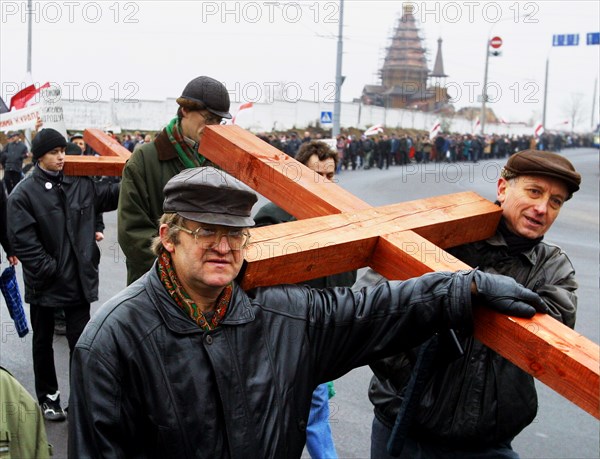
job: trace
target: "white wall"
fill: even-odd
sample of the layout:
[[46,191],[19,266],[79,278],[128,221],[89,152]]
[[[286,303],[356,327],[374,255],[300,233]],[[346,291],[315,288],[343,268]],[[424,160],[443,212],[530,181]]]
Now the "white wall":
[[[161,101],[144,100],[134,101],[105,101],[91,102],[80,100],[62,100],[67,130],[82,130],[89,127],[104,129],[111,127],[119,127],[123,130],[159,131],[176,115],[177,105],[174,98]],[[244,110],[237,115],[236,124],[255,132],[277,130],[302,129],[310,124],[314,126],[319,122],[321,111],[333,111],[333,104],[308,101],[289,102],[276,100],[270,103],[255,103],[251,109]],[[356,103],[344,102],[341,106],[341,126],[364,129],[375,124],[381,124],[392,129],[398,128],[415,129],[428,131],[439,117],[435,114],[399,109],[392,109]],[[533,134],[533,128],[524,126],[510,126],[499,124],[486,124],[486,133],[511,134]],[[455,132],[470,133],[473,129],[473,122],[463,118],[454,117],[451,122],[450,130]],[[240,104],[232,103],[231,113],[235,116]]]

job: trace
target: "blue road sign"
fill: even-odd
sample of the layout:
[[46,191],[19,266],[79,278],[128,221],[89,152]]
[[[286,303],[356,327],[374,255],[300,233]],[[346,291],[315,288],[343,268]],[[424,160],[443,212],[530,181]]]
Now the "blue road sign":
[[579,34],[558,34],[553,36],[552,46],[579,46]]
[[320,123],[323,124],[331,124],[332,122],[332,112],[330,111],[322,111],[321,114],[320,119]]
[[587,33],[586,40],[586,44],[589,45],[600,45],[600,32],[595,32],[597,33]]

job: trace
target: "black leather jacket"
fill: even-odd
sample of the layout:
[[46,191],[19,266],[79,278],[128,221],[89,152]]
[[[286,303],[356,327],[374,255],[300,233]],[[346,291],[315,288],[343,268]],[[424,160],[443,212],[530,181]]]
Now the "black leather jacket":
[[[438,369],[430,380],[423,394],[410,435],[425,442],[457,449],[467,449],[487,447],[510,440],[534,420],[537,412],[537,395],[532,377],[471,336],[460,338],[465,357],[456,359],[447,355],[439,355]],[[577,300],[575,294],[577,284],[574,278],[574,268],[566,255],[559,247],[542,242],[518,256],[508,256],[506,242],[499,232],[493,238],[451,249],[452,254],[471,266],[478,266],[482,271],[509,276],[540,295],[550,309],[549,314],[569,327],[574,328]],[[375,373],[369,389],[369,397],[375,408],[375,416],[391,429],[395,421],[417,354],[417,348],[408,352],[382,360],[370,366]],[[373,285],[385,279],[371,270],[354,286]]]
[[348,288],[318,290],[296,285],[279,286],[244,292],[236,284],[225,319],[217,329],[207,332],[200,329],[171,299],[157,275],[155,265],[149,272],[107,303],[94,315],[77,343],[72,362],[69,419],[69,457],[74,459],[91,458],[300,458],[303,448],[312,393],[318,384],[338,378],[353,368],[367,364],[374,360],[414,346],[438,330],[450,327],[472,327],[470,296],[471,273],[436,273],[404,282],[392,282],[355,292]]
[[86,302],[90,303],[98,299],[98,267],[100,252],[94,238],[96,213],[115,210],[118,202],[119,184],[97,183],[86,177],[62,176],[62,179],[49,177],[37,165],[31,173],[14,188],[8,199],[9,238],[13,252],[22,263],[25,286],[25,302],[46,306],[63,307]]

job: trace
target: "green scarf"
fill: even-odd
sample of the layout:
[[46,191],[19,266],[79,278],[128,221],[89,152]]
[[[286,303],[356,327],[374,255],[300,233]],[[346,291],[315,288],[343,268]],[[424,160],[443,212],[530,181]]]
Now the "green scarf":
[[215,329],[223,319],[227,311],[232,294],[233,288],[231,283],[225,287],[223,291],[219,296],[216,302],[213,318],[207,319],[204,314],[181,285],[171,261],[170,253],[164,250],[158,258],[158,273],[162,283],[171,297],[180,308],[189,315],[192,320],[201,328],[206,331]]
[[205,163],[206,159],[196,151],[185,141],[178,118],[174,118],[166,127],[165,130],[171,143],[177,152],[179,157],[186,168],[200,167]]

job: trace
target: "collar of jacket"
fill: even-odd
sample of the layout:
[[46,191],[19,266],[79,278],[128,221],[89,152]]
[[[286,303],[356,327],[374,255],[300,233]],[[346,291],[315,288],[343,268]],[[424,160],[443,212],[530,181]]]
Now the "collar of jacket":
[[[49,190],[44,186],[46,182],[50,182],[48,176],[42,171],[38,165],[32,168],[32,174],[34,178],[41,183],[45,190]],[[64,173],[62,179],[61,184],[70,184],[74,182],[78,177],[66,175]],[[54,182],[53,185],[54,187]]]
[[155,146],[157,151],[157,156],[160,161],[167,161],[180,158],[179,157],[177,152],[171,143],[165,129],[163,129],[154,141]]
[[[163,286],[157,273],[156,264],[156,260],[150,271],[145,276],[150,287],[148,291],[167,327],[173,332],[185,334],[205,332],[183,311],[179,308],[171,298]],[[227,314],[220,325],[241,325],[254,321],[255,317],[248,297],[235,281],[233,284],[233,292]]]
[[[495,247],[508,247],[508,246],[504,238],[498,230],[493,236],[484,242]],[[536,249],[539,244],[530,249],[520,254],[525,257],[531,264],[533,266],[535,266],[537,261],[537,253]]]

